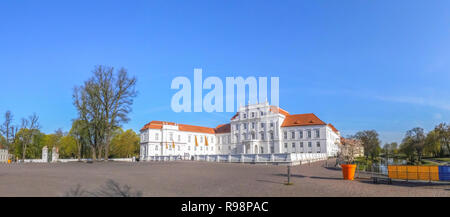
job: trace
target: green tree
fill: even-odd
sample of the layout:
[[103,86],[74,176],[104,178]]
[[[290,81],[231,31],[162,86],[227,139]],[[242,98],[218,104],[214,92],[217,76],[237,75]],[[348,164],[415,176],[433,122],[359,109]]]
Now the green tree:
[[82,156],[84,153],[89,142],[90,137],[89,139],[88,125],[85,121],[78,119],[77,119],[72,122],[72,127],[70,131],[69,130],[69,135],[74,139],[76,147],[76,155],[79,161],[80,159],[81,161]]
[[38,129],[29,129],[23,128],[18,131],[16,135],[17,139],[15,139],[14,148],[15,153],[13,153],[17,156],[21,156],[23,160],[24,159],[34,159],[41,158],[42,150],[42,149],[45,145],[45,134],[41,133]]
[[79,156],[79,150],[78,152],[77,142],[75,138],[69,134],[70,135],[63,136],[60,141],[59,146],[59,154],[60,158],[74,158]]
[[424,152],[425,154],[429,154],[434,157],[438,157],[442,153],[441,150],[441,141],[439,138],[439,133],[434,130],[433,130],[429,132],[426,137],[424,147]]
[[367,130],[363,131],[357,132],[354,136],[350,137],[361,141],[364,148],[364,154],[366,158],[371,158],[372,160],[376,160],[376,159],[379,155],[381,151],[380,142],[378,133],[374,130]]
[[442,123],[435,127],[434,131],[436,131],[438,139],[440,140],[441,148],[442,146],[441,151],[442,149],[441,155],[446,155],[444,154],[450,155],[450,125],[449,125],[445,123]]
[[422,159],[425,145],[425,141],[426,137],[423,129],[418,127],[417,127],[407,131],[405,137],[402,142],[401,148],[402,152],[406,155],[411,163],[415,163],[416,161],[420,163]]
[[7,148],[8,147],[7,144],[6,140],[1,134],[0,137],[0,149]]
[[44,146],[47,146],[49,150],[52,150],[53,147],[55,147],[59,148],[60,143],[62,138],[64,135],[64,134],[61,129],[58,129],[58,130],[54,132],[56,133],[50,134],[45,135],[43,140]]
[[111,142],[111,148],[110,153],[111,153],[110,157],[124,158],[127,157],[127,158],[140,155],[139,154],[139,145],[140,139],[138,135],[132,130],[130,129],[124,132],[123,131],[122,129],[118,129],[120,130],[116,130],[116,134],[113,138]]

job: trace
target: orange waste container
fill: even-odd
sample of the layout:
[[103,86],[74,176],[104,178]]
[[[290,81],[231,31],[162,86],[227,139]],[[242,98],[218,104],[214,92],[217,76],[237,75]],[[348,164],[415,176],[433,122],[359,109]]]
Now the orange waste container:
[[355,164],[343,164],[342,166],[341,164],[343,174],[343,178],[346,180],[354,180],[354,177],[356,166]]

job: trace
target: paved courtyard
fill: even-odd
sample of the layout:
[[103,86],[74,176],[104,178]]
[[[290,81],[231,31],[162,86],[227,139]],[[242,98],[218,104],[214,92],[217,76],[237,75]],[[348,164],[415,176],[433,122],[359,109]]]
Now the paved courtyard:
[[395,181],[393,185],[381,184],[372,184],[368,179],[360,179],[353,181],[345,181],[341,179],[341,170],[323,168],[324,162],[318,162],[311,165],[292,166],[292,176],[291,181],[295,184],[287,186],[283,184],[286,180],[286,166],[199,162],[180,162],[151,162],[135,163],[115,162],[85,163],[29,164],[0,164],[0,196],[62,196],[68,191],[79,184],[84,189],[91,191],[97,189],[111,179],[122,185],[126,184],[137,190],[142,191],[144,196],[252,196],[260,197],[271,196],[425,196],[450,196],[450,183],[437,183],[430,184],[421,182],[411,183]]

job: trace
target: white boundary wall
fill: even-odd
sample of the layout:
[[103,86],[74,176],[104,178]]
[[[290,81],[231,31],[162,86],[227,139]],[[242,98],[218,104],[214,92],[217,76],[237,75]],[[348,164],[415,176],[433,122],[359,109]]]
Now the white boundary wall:
[[[200,161],[217,162],[240,163],[251,163],[274,164],[281,164],[296,165],[315,162],[318,161],[322,161],[327,159],[327,153],[284,153],[282,154],[240,154],[218,155],[193,155],[193,160]],[[149,156],[145,161],[165,161],[186,160],[190,160],[192,159],[187,159],[182,156]]]
[[[132,158],[110,158],[109,161],[124,162],[134,162],[136,161]],[[26,159],[25,158],[24,163],[51,163],[46,161],[45,161],[41,159]],[[64,163],[72,162],[76,162],[79,160],[77,159],[57,159],[57,162]],[[81,161],[88,161],[92,159],[90,159],[81,159]]]

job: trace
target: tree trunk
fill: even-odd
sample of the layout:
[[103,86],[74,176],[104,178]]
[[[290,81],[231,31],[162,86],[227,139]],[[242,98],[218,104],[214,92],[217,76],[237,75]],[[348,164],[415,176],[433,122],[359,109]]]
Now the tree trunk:
[[81,161],[81,146],[78,146],[78,161]]
[[23,145],[22,155],[22,159],[25,159],[26,153],[26,145]]
[[98,158],[97,158],[100,162],[102,158],[102,148],[98,148],[97,152],[98,150]]
[[92,149],[92,160],[94,161],[98,160],[96,158],[96,150],[93,146],[91,149]]

